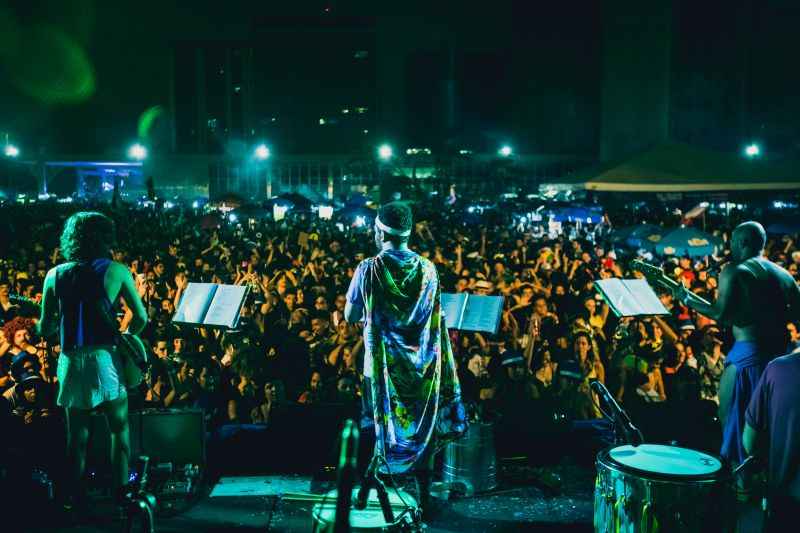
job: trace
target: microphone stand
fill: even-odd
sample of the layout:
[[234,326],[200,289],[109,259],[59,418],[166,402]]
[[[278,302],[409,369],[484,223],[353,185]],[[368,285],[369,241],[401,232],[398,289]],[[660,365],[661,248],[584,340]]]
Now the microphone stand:
[[350,533],[350,508],[352,500],[352,490],[357,473],[357,468],[359,441],[359,431],[353,419],[347,419],[341,434],[341,441],[337,485],[337,493],[336,510],[334,526],[334,533]]
[[644,439],[642,433],[632,422],[628,415],[616,401],[605,386],[605,385],[599,381],[595,380],[590,382],[590,386],[610,409],[615,428],[615,439],[618,444],[630,444],[637,446],[643,443]]
[[394,523],[395,519],[389,499],[388,492],[384,484],[377,476],[377,468],[379,456],[375,455],[366,471],[354,505],[355,509],[361,510],[366,509],[369,493],[372,488],[376,489],[379,502],[384,519],[388,525]]

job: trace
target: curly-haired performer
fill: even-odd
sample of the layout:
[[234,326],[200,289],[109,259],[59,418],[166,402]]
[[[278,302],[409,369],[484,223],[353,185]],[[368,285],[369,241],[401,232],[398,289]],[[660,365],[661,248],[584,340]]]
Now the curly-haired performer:
[[361,427],[374,426],[376,435],[375,456],[384,458],[393,475],[414,469],[420,484],[420,496],[424,515],[430,511],[430,480],[433,456],[444,444],[462,435],[468,427],[449,339],[440,304],[440,288],[437,271],[433,263],[410,250],[407,246],[412,227],[412,216],[409,206],[398,201],[382,206],[375,221],[375,242],[379,252],[377,256],[366,259],[359,264],[348,291],[344,318],[350,322],[364,321],[364,409]]
[[111,248],[115,242],[115,228],[112,220],[99,212],[77,212],[66,221],[61,237],[61,249],[66,261],[50,270],[45,278],[39,334],[48,336],[60,331],[61,355],[58,362],[59,389],[57,403],[65,409],[67,426],[67,440],[72,485],[68,499],[72,503],[82,500],[81,481],[84,474],[91,410],[99,407],[106,417],[111,435],[111,460],[116,494],[120,495],[128,481],[128,461],[130,452],[127,393],[122,373],[122,364],[114,346],[115,333],[100,313],[112,311],[114,302],[121,296],[134,315],[128,330],[139,333],[146,326],[147,316],[128,267],[111,260]]

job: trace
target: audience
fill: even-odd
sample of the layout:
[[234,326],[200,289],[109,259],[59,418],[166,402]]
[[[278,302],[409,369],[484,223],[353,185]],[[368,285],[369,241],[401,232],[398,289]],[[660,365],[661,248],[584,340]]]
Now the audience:
[[[202,407],[211,427],[227,424],[268,424],[277,406],[289,403],[311,406],[322,403],[356,404],[360,399],[363,362],[362,329],[343,321],[346,290],[358,261],[375,253],[368,221],[363,227],[348,219],[321,221],[307,212],[277,222],[251,219],[238,224],[222,217],[209,228],[207,213],[179,206],[171,209],[124,207],[108,213],[117,219],[119,245],[114,258],[129,266],[151,320],[142,335],[155,357],[141,393],[140,406],[159,408]],[[479,224],[466,224],[463,207],[422,203],[415,206],[418,227],[410,246],[437,264],[443,291],[505,296],[505,309],[497,335],[450,331],[464,396],[473,417],[517,428],[531,412],[560,413],[575,421],[599,418],[603,412],[588,384],[594,379],[605,383],[615,397],[639,416],[657,420],[662,406],[718,401],[718,388],[730,336],[711,321],[674,302],[670,294],[659,294],[670,315],[661,318],[619,319],[593,288],[595,279],[637,276],[626,267],[638,255],[664,267],[665,273],[706,297],[714,299],[720,267],[726,256],[658,258],[646,250],[628,251],[607,232],[602,242],[595,241],[592,226],[564,223],[556,234],[537,224],[516,222],[510,213],[502,213]],[[44,210],[12,205],[0,207],[0,219],[11,225],[0,253],[0,394],[27,425],[44,417],[59,418],[51,403],[59,348],[56,339],[31,339],[46,271],[62,260],[55,238],[64,220],[77,206],[57,206]],[[171,322],[189,281],[248,285],[250,290],[236,331],[186,327]],[[768,254],[796,274],[800,259],[792,240],[770,241]],[[122,329],[130,318],[130,311],[121,306],[117,311]],[[786,324],[794,342],[800,344],[797,324]],[[735,222],[726,221],[718,226],[721,234]]]

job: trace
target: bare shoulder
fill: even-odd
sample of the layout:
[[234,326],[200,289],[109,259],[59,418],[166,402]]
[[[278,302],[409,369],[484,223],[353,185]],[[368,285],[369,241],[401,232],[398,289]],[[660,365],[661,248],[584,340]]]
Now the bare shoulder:
[[737,277],[747,273],[753,274],[745,265],[741,264],[734,264],[730,263],[723,266],[720,272],[720,281],[726,280],[730,281]]
[[131,277],[131,272],[129,268],[125,265],[121,263],[115,261],[111,261],[108,268],[107,273],[116,278],[122,281],[126,277]]
[[60,267],[63,267],[63,265],[56,265],[49,270],[46,275],[45,280],[51,279],[51,280],[55,278]]
[[56,278],[58,270],[61,265],[58,265],[51,268],[47,273],[44,280],[43,287],[45,292],[49,289],[54,289],[55,285]]
[[75,264],[74,262],[65,262],[52,267],[46,274],[44,282],[45,286],[55,284],[55,281],[58,274],[59,270],[63,270]]

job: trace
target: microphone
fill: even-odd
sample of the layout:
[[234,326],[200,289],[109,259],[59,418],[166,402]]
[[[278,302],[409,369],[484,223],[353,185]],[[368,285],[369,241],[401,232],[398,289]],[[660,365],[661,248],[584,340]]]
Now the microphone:
[[632,422],[628,415],[616,401],[602,382],[598,380],[593,380],[589,383],[591,388],[602,400],[605,404],[609,406],[615,423],[621,426],[622,430],[625,435],[625,440],[636,446],[644,442],[644,438],[640,431]]
[[352,490],[356,476],[359,444],[359,431],[353,419],[346,419],[341,435],[340,454],[338,468],[336,510],[334,526],[334,533],[346,533],[350,531],[349,517],[352,498]]
[[375,472],[375,468],[376,462],[374,456],[365,473],[354,504],[354,508],[358,510],[362,510],[366,508],[369,493],[374,479],[376,479]]

